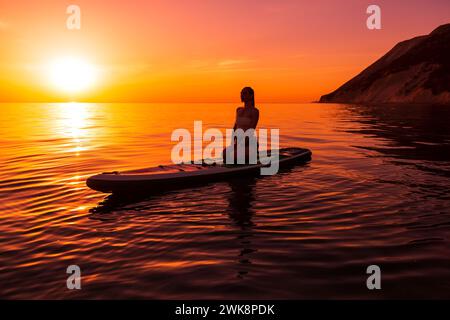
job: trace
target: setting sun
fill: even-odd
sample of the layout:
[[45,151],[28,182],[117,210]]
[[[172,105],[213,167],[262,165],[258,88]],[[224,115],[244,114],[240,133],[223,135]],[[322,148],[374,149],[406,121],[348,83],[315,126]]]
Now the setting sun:
[[88,90],[94,84],[97,75],[97,71],[95,67],[89,63],[81,59],[72,57],[66,57],[53,61],[50,65],[50,80],[53,86],[59,90],[72,93]]

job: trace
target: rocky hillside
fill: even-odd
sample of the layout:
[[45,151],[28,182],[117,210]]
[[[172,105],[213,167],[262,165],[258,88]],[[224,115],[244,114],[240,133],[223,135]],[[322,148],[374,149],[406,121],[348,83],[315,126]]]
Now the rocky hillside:
[[358,75],[333,92],[321,97],[320,102],[353,103],[427,103],[450,104],[450,24],[446,24],[439,27],[428,35],[416,37],[399,43],[385,55]]

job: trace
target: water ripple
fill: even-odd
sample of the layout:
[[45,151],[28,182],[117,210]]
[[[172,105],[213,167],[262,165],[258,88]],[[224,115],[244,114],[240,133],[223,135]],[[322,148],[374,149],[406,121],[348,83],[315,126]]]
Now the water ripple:
[[[192,128],[193,120],[202,119],[205,127],[231,124],[235,106],[227,104],[206,105],[108,104],[51,105],[3,104],[1,110],[7,110],[0,133],[0,243],[0,296],[10,298],[156,298],[160,299],[223,298],[288,298],[449,298],[450,261],[448,192],[450,165],[450,110],[445,108],[408,106],[408,113],[401,106],[301,105],[261,105],[261,127],[280,127],[282,145],[307,147],[313,150],[313,162],[284,170],[275,176],[260,178],[245,177],[183,190],[128,197],[107,196],[91,191],[85,185],[85,179],[96,172],[142,168],[169,162],[171,149],[170,134],[174,127]],[[383,290],[375,295],[366,289],[366,267],[372,264],[380,265],[383,272]],[[66,269],[69,264],[81,265],[84,289],[76,292],[65,290]]]

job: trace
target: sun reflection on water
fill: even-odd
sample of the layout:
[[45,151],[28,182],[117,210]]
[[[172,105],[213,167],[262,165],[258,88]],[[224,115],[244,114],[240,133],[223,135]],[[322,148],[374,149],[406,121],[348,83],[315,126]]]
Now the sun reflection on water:
[[72,140],[71,148],[64,152],[73,152],[78,157],[82,151],[89,150],[86,145],[89,140],[89,134],[88,129],[90,120],[92,117],[92,105],[83,103],[69,102],[71,103],[61,103],[57,105],[58,111],[61,114],[58,118],[60,122],[58,127],[59,134]]

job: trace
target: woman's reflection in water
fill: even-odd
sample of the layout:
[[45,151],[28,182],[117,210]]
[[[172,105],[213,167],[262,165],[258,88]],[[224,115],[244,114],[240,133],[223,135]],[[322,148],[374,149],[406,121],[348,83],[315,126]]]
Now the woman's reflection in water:
[[253,203],[255,199],[254,192],[254,188],[256,184],[256,177],[245,177],[231,180],[228,182],[231,190],[228,198],[229,204],[227,211],[234,225],[238,227],[240,231],[238,234],[237,239],[240,250],[238,257],[238,277],[243,278],[248,272],[248,267],[251,263],[250,259],[251,253],[258,251],[252,248],[252,244],[251,240],[253,236],[253,231],[252,231],[254,224],[252,221],[253,213],[254,215]]
[[[236,239],[239,250],[237,257],[237,277],[242,278],[249,272],[251,262],[250,258],[252,253],[258,251],[252,247],[253,229],[255,225],[252,220],[255,211],[253,205],[255,198],[255,187],[257,179],[255,176],[246,177],[237,178],[227,181],[230,187],[230,191],[228,195],[228,206],[225,211],[229,216],[232,226],[237,228],[237,235]],[[120,211],[123,207],[127,206],[127,210],[147,210],[155,196],[142,196],[138,195],[122,196],[111,195],[107,197],[94,208],[90,210],[91,214],[90,219],[106,221],[111,220],[110,216],[104,214]],[[131,209],[130,204],[136,204]]]

